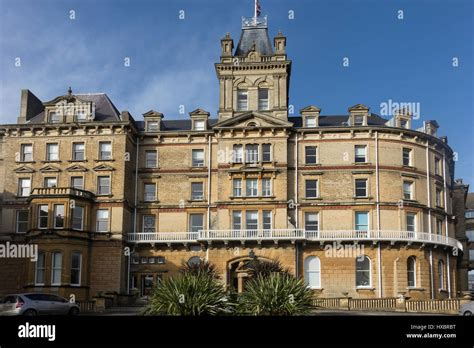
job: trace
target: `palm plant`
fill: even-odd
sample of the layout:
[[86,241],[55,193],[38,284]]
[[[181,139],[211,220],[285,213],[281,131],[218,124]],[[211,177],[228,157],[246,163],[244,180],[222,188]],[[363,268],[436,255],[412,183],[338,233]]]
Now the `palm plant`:
[[280,262],[281,261],[275,260],[268,261],[266,260],[261,260],[257,258],[249,262],[247,266],[250,274],[254,277],[260,275],[266,277],[273,273],[289,273],[289,270],[284,268]]
[[202,261],[198,263],[194,263],[187,261],[183,261],[180,269],[179,272],[183,274],[189,274],[193,275],[204,274],[208,274],[213,277],[217,279],[219,278],[219,275],[214,265],[205,260],[200,260]]
[[209,274],[201,272],[197,274],[184,273],[174,278],[170,278],[163,281],[155,287],[151,296],[150,301],[144,312],[145,315],[217,315],[223,313],[229,305],[225,295],[224,288],[216,278]]
[[276,273],[275,272],[266,276],[262,274],[256,275],[245,283],[245,291],[240,295],[239,302],[239,313],[246,315],[269,315],[273,316],[286,315],[301,315],[306,314],[311,310],[313,301],[313,295],[311,290],[307,288],[304,280],[295,278],[293,275],[285,272]]

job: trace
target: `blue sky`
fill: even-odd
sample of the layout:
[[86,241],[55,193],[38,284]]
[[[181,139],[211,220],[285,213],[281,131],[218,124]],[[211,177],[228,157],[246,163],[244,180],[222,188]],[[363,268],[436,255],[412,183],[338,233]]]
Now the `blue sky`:
[[[75,93],[106,92],[120,110],[129,110],[136,119],[141,119],[141,114],[151,109],[162,111],[167,119],[188,117],[187,113],[198,107],[209,110],[214,118],[218,105],[218,85],[213,66],[220,56],[220,39],[229,31],[237,45],[240,33],[241,16],[253,16],[253,0],[179,0],[171,1],[149,0],[84,0],[78,1],[56,0],[0,0],[0,123],[14,123],[19,112],[20,89],[28,88],[44,101],[66,93],[69,85]],[[421,127],[423,120],[436,119],[441,127],[438,134],[448,136],[449,143],[459,155],[455,175],[474,186],[473,17],[473,0],[325,0],[261,0],[262,12],[269,16],[269,31],[272,38],[280,29],[287,37],[287,54],[293,60],[290,96],[290,103],[296,111],[312,103],[322,108],[322,114],[345,114],[349,106],[359,103],[367,104],[373,113],[380,113],[380,104],[388,101],[420,103],[420,117],[413,126]],[[130,57],[130,67],[123,66],[125,57]],[[185,20],[178,19],[179,10],[184,10]],[[349,67],[343,67],[343,57],[349,58]],[[21,67],[15,67],[15,58],[21,58]],[[184,105],[186,114],[179,114],[179,105]],[[453,67],[453,57],[458,59],[459,67]],[[75,20],[69,18],[71,9],[75,12]],[[293,11],[295,18],[289,19],[289,11]],[[403,10],[403,19],[399,19],[399,10]]]

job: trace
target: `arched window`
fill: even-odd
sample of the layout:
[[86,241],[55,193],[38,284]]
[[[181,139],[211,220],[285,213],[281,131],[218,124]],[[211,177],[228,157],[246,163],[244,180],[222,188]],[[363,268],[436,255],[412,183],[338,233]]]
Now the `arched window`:
[[438,279],[439,289],[444,289],[444,264],[443,260],[439,260],[438,265]]
[[188,261],[188,265],[192,266],[196,265],[199,265],[201,262],[201,258],[197,256],[195,256],[191,257]]
[[320,260],[318,257],[314,256],[310,256],[305,259],[304,266],[305,276],[305,280],[308,285],[309,288],[314,289],[319,288],[321,287],[321,283],[320,274],[321,274],[320,267]]
[[416,257],[412,256],[410,256],[407,260],[407,279],[408,287],[416,287]]
[[371,285],[371,262],[370,258],[364,255],[363,255],[356,257],[356,287],[370,287]]

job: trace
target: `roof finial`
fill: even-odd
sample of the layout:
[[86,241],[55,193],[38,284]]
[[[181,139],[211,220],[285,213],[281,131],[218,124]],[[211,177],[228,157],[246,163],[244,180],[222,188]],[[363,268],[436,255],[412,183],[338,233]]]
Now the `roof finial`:
[[68,91],[68,95],[71,96],[72,94],[72,90],[71,86],[69,86]]

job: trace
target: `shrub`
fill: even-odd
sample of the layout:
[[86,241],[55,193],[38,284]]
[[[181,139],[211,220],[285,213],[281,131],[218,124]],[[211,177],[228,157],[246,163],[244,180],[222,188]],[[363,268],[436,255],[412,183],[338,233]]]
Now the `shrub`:
[[209,273],[200,272],[196,274],[189,273],[183,273],[176,277],[164,280],[154,288],[153,292],[150,298],[150,302],[144,312],[145,315],[216,315],[225,313],[229,311],[230,304],[226,298],[224,289],[221,283]]
[[239,313],[247,315],[270,315],[274,316],[285,315],[300,315],[307,314],[312,307],[313,297],[312,291],[308,289],[303,279],[298,279],[288,273],[272,273],[267,276],[260,274],[249,280],[245,284],[245,291],[240,296],[238,309]]
[[199,263],[191,263],[188,261],[183,261],[180,269],[180,273],[185,274],[197,275],[202,274],[207,274],[211,276],[216,279],[220,278],[218,273],[214,265],[208,262],[208,261],[203,260]]
[[250,275],[254,277],[260,275],[266,277],[273,273],[289,273],[289,271],[283,267],[279,261],[275,260],[269,261],[256,259],[249,262],[248,266]]

